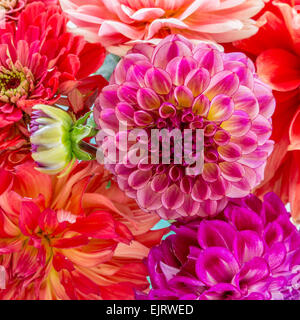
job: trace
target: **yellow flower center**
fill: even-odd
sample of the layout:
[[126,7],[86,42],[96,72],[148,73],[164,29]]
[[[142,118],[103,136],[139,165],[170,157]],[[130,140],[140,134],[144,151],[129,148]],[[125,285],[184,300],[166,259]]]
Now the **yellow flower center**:
[[34,88],[34,78],[30,70],[26,68],[13,66],[13,69],[7,69],[1,65],[0,70],[0,101],[6,103],[16,103],[20,98],[27,97],[32,89]]

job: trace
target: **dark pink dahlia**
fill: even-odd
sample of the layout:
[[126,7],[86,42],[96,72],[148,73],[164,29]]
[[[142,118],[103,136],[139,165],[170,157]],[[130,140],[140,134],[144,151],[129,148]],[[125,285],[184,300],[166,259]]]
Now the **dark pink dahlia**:
[[[289,300],[300,300],[300,234],[296,227],[290,222],[290,215],[279,198],[273,192],[264,196],[264,202],[251,195],[228,205],[224,211],[223,219],[197,220],[184,224],[178,224],[172,227],[175,234],[171,235],[159,246],[153,248],[150,252],[147,262],[152,285],[152,289],[147,297],[149,299],[189,299],[212,300],[254,300],[258,299]],[[145,299],[145,295],[140,297]]]
[[[270,118],[275,108],[275,102],[270,89],[257,78],[253,63],[242,53],[223,53],[220,48],[203,42],[194,46],[190,41],[180,35],[170,35],[163,40],[155,47],[144,44],[137,44],[118,64],[108,86],[103,89],[94,112],[95,120],[100,128],[116,133],[115,145],[122,149],[119,139],[137,129],[146,129],[150,141],[152,129],[164,129],[170,132],[174,129],[178,129],[182,132],[187,129],[202,129],[204,133],[203,171],[188,175],[185,170],[191,166],[190,162],[183,161],[179,165],[175,160],[175,155],[166,165],[161,161],[157,164],[151,163],[150,156],[153,151],[149,146],[149,153],[137,164],[132,163],[130,151],[125,157],[128,163],[120,161],[116,164],[110,164],[109,168],[116,176],[120,187],[130,196],[136,199],[141,208],[148,211],[156,211],[163,219],[175,219],[182,216],[191,216],[198,215],[203,217],[215,215],[224,208],[229,198],[245,197],[263,178],[266,159],[272,151],[273,142],[269,140],[272,130]],[[197,143],[194,137],[190,153],[200,157],[196,148]],[[127,122],[127,131],[118,132],[120,123]],[[105,151],[109,143],[106,139],[104,143],[98,142]],[[157,151],[160,161],[163,157],[161,150]],[[170,148],[176,149],[174,141]]]

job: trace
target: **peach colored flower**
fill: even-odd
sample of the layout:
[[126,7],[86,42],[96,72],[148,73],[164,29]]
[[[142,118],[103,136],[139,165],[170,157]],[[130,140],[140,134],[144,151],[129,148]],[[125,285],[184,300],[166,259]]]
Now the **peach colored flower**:
[[257,29],[255,23],[251,18],[263,8],[264,0],[88,0],[60,0],[61,5],[73,23],[77,25],[77,32],[85,35],[88,40],[94,42],[101,42],[109,51],[121,55],[136,41],[144,41],[156,43],[160,39],[171,33],[178,33],[195,40],[204,39],[223,43],[246,38],[256,33]]
[[158,244],[165,230],[149,231],[159,219],[140,210],[133,200],[128,199],[112,181],[109,186],[110,175],[104,171],[103,167],[94,162],[76,164],[70,173],[60,178],[46,175],[35,170],[31,161],[16,167],[14,173],[0,169],[0,225],[0,266],[5,268],[5,289],[0,291],[0,299],[57,299],[61,300],[74,299],[133,299],[135,289],[144,290],[148,288],[147,271],[142,261],[147,255],[150,247]]

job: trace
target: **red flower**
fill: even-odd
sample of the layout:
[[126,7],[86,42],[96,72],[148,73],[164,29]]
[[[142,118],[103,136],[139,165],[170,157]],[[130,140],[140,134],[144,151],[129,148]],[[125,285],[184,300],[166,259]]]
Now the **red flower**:
[[58,0],[42,0],[44,1],[38,0],[0,0],[0,8],[4,9],[5,11],[5,17],[6,21],[13,20],[17,21],[20,14],[26,7],[29,4],[33,2],[37,2],[39,1],[43,2],[47,5],[56,5],[58,4]]
[[18,122],[10,125],[0,129],[0,167],[4,168],[7,170],[13,170],[15,166],[24,162],[31,159],[30,146],[27,128],[26,127],[23,120]]
[[[60,103],[70,107],[78,116],[87,111],[93,102],[93,97],[97,95],[97,90],[107,83],[105,79],[100,76],[88,76],[97,70],[103,62],[105,55],[105,51],[101,44],[91,44],[85,41],[83,37],[74,35],[68,32],[66,27],[67,19],[61,11],[60,7],[55,5],[49,6],[41,2],[36,2],[28,5],[20,15],[17,26],[14,22],[8,22],[5,29],[0,29],[0,127],[1,133],[5,134],[7,143],[12,139],[13,144],[16,137],[9,132],[12,125],[23,119],[27,126],[29,117],[24,114],[30,115],[32,106],[39,103],[48,104]],[[4,161],[8,164],[4,156],[0,154],[0,162]],[[60,95],[66,96],[63,100]]]
[[134,289],[143,290],[148,289],[147,272],[142,260],[147,256],[150,247],[158,244],[166,230],[149,231],[160,219],[141,211],[133,200],[127,198],[114,183],[108,184],[110,177],[96,162],[76,164],[71,173],[61,178],[51,177],[35,170],[31,161],[16,167],[15,174],[0,168],[0,193],[4,191],[0,198],[0,264],[6,269],[6,290],[0,290],[0,299],[134,299]]
[[265,172],[265,179],[256,192],[260,197],[268,191],[274,191],[279,195],[284,202],[290,202],[294,219],[300,219],[300,196],[300,160],[299,148],[300,142],[300,92],[299,88],[300,84],[300,1],[270,1],[267,5],[262,15],[258,18],[258,22],[261,26],[259,32],[254,36],[249,39],[233,43],[237,48],[251,54],[257,65],[258,74],[262,80],[270,85],[274,91],[277,105],[273,118],[273,134],[271,138],[276,141],[273,153],[270,157]]

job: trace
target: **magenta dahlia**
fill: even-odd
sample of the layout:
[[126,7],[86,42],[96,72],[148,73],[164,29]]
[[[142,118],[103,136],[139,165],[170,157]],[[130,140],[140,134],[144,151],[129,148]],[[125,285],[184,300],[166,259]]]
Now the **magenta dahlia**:
[[212,300],[300,300],[300,234],[296,227],[290,222],[290,215],[279,198],[273,192],[265,195],[263,202],[252,195],[228,204],[223,215],[227,219],[197,220],[184,224],[177,223],[176,227],[172,227],[175,234],[171,235],[159,246],[152,248],[148,257],[147,261],[152,287],[148,296],[140,295],[141,299],[189,299]]
[[[119,184],[128,196],[135,198],[142,209],[157,212],[163,219],[175,219],[182,216],[191,216],[198,215],[203,217],[215,215],[224,208],[229,198],[245,197],[263,178],[266,160],[273,148],[273,142],[269,140],[272,130],[270,119],[276,106],[271,90],[257,78],[253,64],[243,53],[224,53],[214,45],[202,42],[196,45],[180,35],[171,35],[162,40],[156,47],[146,44],[138,44],[120,61],[115,70],[108,86],[103,89],[98,99],[94,113],[95,123],[109,135],[116,132],[115,145],[123,152],[119,138],[129,135],[135,129],[146,129],[148,136],[148,155],[144,156],[137,164],[131,161],[131,151],[115,164],[109,163],[108,167],[116,176]],[[200,155],[197,150],[197,139],[193,138],[190,153],[203,160],[203,170],[187,175],[186,169],[193,166],[187,161],[177,162],[175,156],[167,163],[153,163],[150,158],[155,152],[162,161],[163,155],[160,149],[153,152],[150,142],[152,129],[164,129],[171,133],[175,128],[183,132],[188,129],[202,129],[204,149]],[[111,147],[107,139],[97,139],[106,155],[107,147]],[[119,124],[127,122],[127,130],[119,132]],[[171,143],[171,150],[179,149],[174,140]]]

